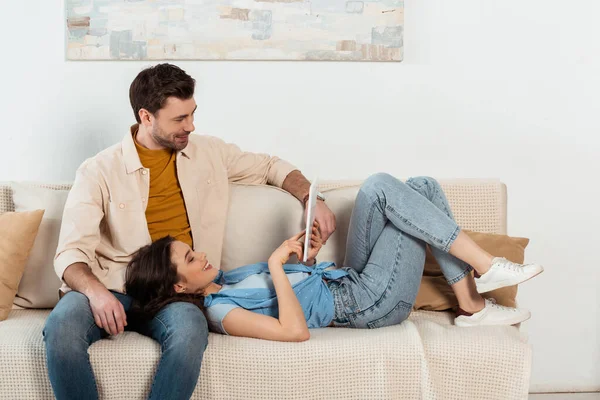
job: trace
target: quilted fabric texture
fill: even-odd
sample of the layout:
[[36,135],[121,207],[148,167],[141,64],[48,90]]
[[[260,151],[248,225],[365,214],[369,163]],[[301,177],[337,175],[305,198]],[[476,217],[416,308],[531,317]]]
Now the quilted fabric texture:
[[[441,185],[447,197],[458,224],[462,228],[478,232],[506,234],[506,186],[498,180],[468,180],[440,180]],[[8,211],[14,211],[14,205],[12,201],[12,192],[9,185],[0,183],[0,213]],[[361,185],[361,181],[323,181],[319,186],[320,191],[325,192],[336,189]],[[38,187],[60,190],[67,190],[72,186],[67,183],[50,184],[46,183],[38,183]]]
[[[12,197],[13,196],[11,187],[9,183],[0,183],[0,213],[12,211],[15,211],[14,205]],[[27,184],[33,187],[37,187],[58,190],[70,190],[71,186],[71,183],[55,183],[27,182]]]
[[[465,179],[439,180],[449,202],[458,225],[465,229],[478,232],[503,234],[507,234],[506,217],[506,186],[501,182],[497,180]],[[319,187],[321,191],[325,193],[331,190],[352,186],[359,186],[362,181],[322,181]]]
[[[192,399],[269,400],[292,399],[298,400],[313,399],[470,399],[487,400],[526,399],[531,365],[531,349],[515,327],[489,328],[458,328],[451,325],[451,314],[417,311],[402,325],[373,330],[329,329],[312,330],[310,341],[299,343],[283,343],[210,334],[199,381]],[[0,399],[53,399],[52,390],[47,377],[42,332],[49,310],[13,310],[8,319],[0,324]],[[90,348],[90,356],[102,400],[146,399],[160,355],[158,343],[136,333],[128,332],[116,338],[99,341]]]

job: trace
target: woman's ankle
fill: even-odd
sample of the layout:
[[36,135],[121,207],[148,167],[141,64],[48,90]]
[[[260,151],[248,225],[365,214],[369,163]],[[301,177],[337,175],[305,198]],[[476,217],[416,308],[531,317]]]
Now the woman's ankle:
[[485,300],[480,296],[477,298],[459,300],[459,308],[464,312],[472,314],[481,311],[485,306]]

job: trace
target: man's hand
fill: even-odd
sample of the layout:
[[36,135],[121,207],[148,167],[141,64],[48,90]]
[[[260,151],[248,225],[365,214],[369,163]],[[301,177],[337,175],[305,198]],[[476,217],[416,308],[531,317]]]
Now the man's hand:
[[[333,233],[336,229],[336,219],[334,214],[329,208],[324,201],[318,199],[315,209],[315,219],[319,224],[319,228],[321,233],[323,244],[326,244],[327,240]],[[305,209],[305,219],[306,217],[307,209]]]
[[[299,170],[294,170],[288,174],[282,185],[282,189],[288,192],[302,202],[306,202],[307,194],[309,193],[310,183],[302,174]],[[315,220],[319,223],[322,236],[323,244],[325,244],[328,239],[335,230],[336,226],[335,216],[328,207],[322,200],[318,200],[315,209]],[[304,204],[305,208],[305,212],[304,215],[306,220],[306,204]]]
[[109,335],[115,335],[123,332],[126,325],[127,327],[126,314],[122,304],[98,279],[91,271],[89,267],[84,263],[79,262],[69,265],[63,275],[64,280],[70,288],[83,294],[88,298],[95,322],[100,328],[105,330]]
[[119,300],[107,289],[99,286],[92,291],[88,296],[90,305],[96,324],[101,328],[111,335],[116,335],[122,333],[127,325],[126,316],[123,306]]

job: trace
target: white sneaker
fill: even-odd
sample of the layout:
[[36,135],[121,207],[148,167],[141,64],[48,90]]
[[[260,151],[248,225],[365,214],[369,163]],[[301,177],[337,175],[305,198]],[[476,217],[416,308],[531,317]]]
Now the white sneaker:
[[486,273],[475,279],[478,293],[485,293],[499,288],[516,285],[528,280],[543,272],[543,266],[536,264],[525,264],[525,265],[514,263],[504,258],[496,257],[492,260],[492,266]]
[[523,309],[507,307],[496,304],[495,299],[485,299],[485,305],[482,310],[469,316],[461,315],[455,318],[455,325],[461,327],[488,326],[493,326],[502,325],[506,326],[510,325],[514,325],[527,320],[531,317],[531,313],[527,310]]

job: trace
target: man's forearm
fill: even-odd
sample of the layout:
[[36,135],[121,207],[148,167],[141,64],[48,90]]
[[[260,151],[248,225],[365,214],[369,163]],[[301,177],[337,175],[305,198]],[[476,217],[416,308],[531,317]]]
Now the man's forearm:
[[[310,190],[310,183],[302,174],[299,170],[294,170],[288,174],[283,183],[282,188],[297,198],[305,206],[304,202]],[[317,201],[315,211],[315,221],[317,221],[319,225],[319,229],[322,235],[323,240],[323,244],[325,244],[330,235],[335,231],[336,227],[335,216],[324,201]],[[306,207],[304,212],[307,212]]]
[[309,193],[310,183],[299,170],[295,170],[288,174],[282,185],[282,189],[288,192],[302,202],[307,194]]
[[95,289],[99,288],[104,286],[91,271],[87,264],[80,262],[69,265],[63,275],[63,279],[70,288],[83,294],[89,298]]

